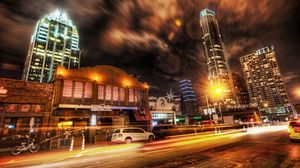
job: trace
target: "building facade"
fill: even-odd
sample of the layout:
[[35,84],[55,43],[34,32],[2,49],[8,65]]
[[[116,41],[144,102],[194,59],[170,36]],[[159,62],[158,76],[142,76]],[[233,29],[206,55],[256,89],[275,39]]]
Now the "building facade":
[[31,133],[32,134],[40,132],[41,130],[45,131],[45,130],[49,125],[51,114],[51,110],[53,94],[53,84],[44,84],[40,83],[9,79],[4,78],[0,78],[0,137],[5,137],[13,135],[27,134]]
[[233,84],[235,96],[235,99],[238,106],[246,106],[250,105],[250,98],[249,96],[247,87],[245,79],[243,77],[236,73],[231,73]]
[[157,97],[159,98],[153,97],[149,97],[149,109],[152,116],[152,126],[153,126],[161,124],[176,124],[176,117],[175,104],[168,101],[167,98],[163,97]]
[[24,67],[22,78],[23,80],[41,82],[49,82],[52,80],[55,70],[58,65],[61,65],[69,69],[79,68],[80,64],[80,60],[79,37],[78,32],[76,26],[72,22],[67,16],[66,14],[56,10],[56,11],[44,17],[37,22],[34,32],[32,36],[25,62]]
[[193,88],[191,80],[185,79],[179,81],[180,94],[181,100],[181,108],[182,114],[188,116],[192,115],[200,113],[199,112],[199,105],[198,100]]
[[249,93],[250,99],[252,104],[258,107],[261,111],[265,111],[267,115],[272,116],[285,116],[289,113],[293,113],[293,109],[291,105],[284,85],[274,49],[274,46],[269,46],[257,50],[256,52],[242,57],[240,59],[241,64]]
[[122,70],[118,68],[106,65],[101,66],[88,67],[77,69],[67,69],[62,66],[58,67],[55,78],[55,87],[52,123],[55,125],[64,125],[64,123],[68,123],[73,127],[77,127],[82,128],[94,126],[110,126],[114,127],[137,126],[149,130],[150,126],[151,117],[148,106],[148,85],[138,81]]
[[223,37],[217,20],[214,11],[207,9],[205,9],[200,12],[200,23],[202,39],[205,54],[207,58],[208,78],[212,87],[217,87],[221,86],[225,91],[227,96],[224,98],[232,98],[233,93],[232,92],[233,89],[229,66],[224,54],[225,47],[223,41]]

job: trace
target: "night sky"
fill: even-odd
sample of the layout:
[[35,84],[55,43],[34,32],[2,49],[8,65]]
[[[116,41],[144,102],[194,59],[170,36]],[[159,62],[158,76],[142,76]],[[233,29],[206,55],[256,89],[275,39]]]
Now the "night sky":
[[83,51],[81,62],[81,66],[91,66],[107,64],[119,67],[130,73],[141,76],[141,80],[148,82],[151,88],[150,95],[164,95],[169,88],[178,89],[178,80],[184,78],[192,79],[196,91],[201,98],[203,94],[207,77],[206,60],[202,50],[199,21],[199,12],[206,7],[215,11],[222,31],[226,48],[226,56],[229,61],[232,70],[241,74],[239,57],[248,54],[268,45],[274,45],[281,71],[290,96],[293,103],[300,103],[300,80],[300,24],[300,1],[296,0],[174,0],[142,0],[138,1],[130,0],[70,0],[66,1],[60,0],[1,0],[0,8],[0,77],[6,77],[20,79],[31,36],[37,21],[45,15],[50,13],[57,9],[65,11],[79,30],[80,42],[80,47]]

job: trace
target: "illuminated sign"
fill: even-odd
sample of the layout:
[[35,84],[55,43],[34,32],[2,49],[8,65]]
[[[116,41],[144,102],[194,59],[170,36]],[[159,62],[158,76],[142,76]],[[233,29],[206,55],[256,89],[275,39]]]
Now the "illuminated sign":
[[64,122],[59,122],[58,124],[58,128],[62,129],[63,128],[71,128],[73,124],[73,121],[62,121]]
[[204,115],[208,115],[211,114],[216,113],[216,109],[214,108],[207,108],[202,111],[204,111]]
[[6,95],[8,91],[8,90],[3,87],[0,87],[0,96],[6,96]]
[[112,106],[103,104],[99,104],[101,105],[91,105],[91,109],[89,110],[94,111],[112,111]]

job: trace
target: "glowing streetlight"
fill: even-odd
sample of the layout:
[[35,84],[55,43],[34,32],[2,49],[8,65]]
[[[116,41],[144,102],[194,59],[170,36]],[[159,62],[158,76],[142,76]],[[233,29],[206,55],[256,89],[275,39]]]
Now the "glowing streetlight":
[[221,93],[221,89],[219,88],[218,88],[215,90],[216,94],[220,94]]
[[216,85],[218,86],[214,86],[211,88],[211,92],[212,96],[217,97],[224,96],[225,91],[225,87],[221,85]]
[[298,85],[298,87],[294,89],[294,95],[298,98],[300,98],[300,87]]
[[175,25],[178,27],[180,27],[182,23],[180,19],[176,19],[175,21]]
[[220,114],[222,119],[222,123],[224,123],[224,120],[221,108],[220,97],[223,97],[225,92],[225,90],[223,86],[222,85],[218,85],[218,86],[213,87],[212,92],[213,90],[212,95],[215,97],[219,97],[218,104]]

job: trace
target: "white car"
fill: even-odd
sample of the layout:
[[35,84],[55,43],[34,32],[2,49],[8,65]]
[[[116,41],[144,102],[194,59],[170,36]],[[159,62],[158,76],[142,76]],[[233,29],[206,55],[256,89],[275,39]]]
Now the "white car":
[[125,142],[126,143],[130,143],[134,141],[151,141],[155,139],[155,137],[153,133],[144,131],[143,129],[135,127],[130,127],[126,128],[121,128],[115,129],[112,135],[111,141],[117,143],[121,143]]

